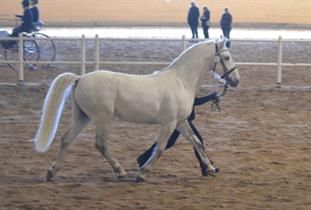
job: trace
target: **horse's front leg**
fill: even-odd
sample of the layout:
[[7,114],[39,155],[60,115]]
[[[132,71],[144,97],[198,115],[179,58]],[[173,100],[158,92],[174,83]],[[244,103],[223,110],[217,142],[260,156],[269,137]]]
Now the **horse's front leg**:
[[157,140],[157,145],[154,149],[151,156],[141,168],[141,170],[138,176],[137,177],[137,181],[142,181],[146,180],[149,172],[154,163],[158,160],[163,153],[165,149],[169,138],[172,133],[176,127],[176,122],[171,122],[161,126],[161,130],[159,136]]
[[185,121],[178,124],[177,129],[193,146],[198,153],[200,157],[203,162],[204,165],[205,163],[207,167],[206,171],[206,175],[208,175],[215,176],[219,171],[219,169],[214,167],[211,161],[208,157],[204,150],[204,147],[198,138],[194,133],[189,124],[187,121]]

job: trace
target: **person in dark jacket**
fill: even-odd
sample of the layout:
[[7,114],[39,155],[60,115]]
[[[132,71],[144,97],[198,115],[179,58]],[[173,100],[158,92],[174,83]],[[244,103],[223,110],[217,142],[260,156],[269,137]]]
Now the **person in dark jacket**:
[[195,4],[194,2],[191,2],[191,6],[188,12],[188,15],[187,20],[192,32],[192,38],[198,38],[198,26],[199,18],[200,14],[199,9]]
[[207,7],[203,7],[203,13],[201,17],[201,22],[204,36],[207,40],[209,37],[209,35],[208,30],[210,26],[210,12]]
[[[14,31],[10,34],[10,37],[18,37],[18,34],[23,32],[27,32],[31,31],[33,27],[32,22],[33,22],[32,15],[31,11],[29,7],[30,5],[29,0],[23,0],[22,2],[22,6],[24,10],[24,11],[23,15],[16,15],[16,17],[21,19],[22,21],[21,25],[20,25],[12,30]],[[9,40],[11,41],[5,41],[7,42],[1,44],[6,48],[9,48],[13,46],[18,42],[14,40]]]
[[[203,139],[198,130],[197,130],[192,122],[195,118],[195,106],[197,106],[201,105],[210,101],[219,101],[219,94],[215,92],[207,96],[195,98],[193,109],[190,115],[187,120],[192,130],[196,136],[200,141],[204,149],[204,146]],[[138,162],[140,168],[146,164],[151,157],[157,145],[157,141],[147,150],[137,158],[137,162]],[[168,141],[166,148],[165,147],[166,150],[172,147],[176,142],[180,134],[178,130],[176,128],[171,135]],[[201,158],[196,150],[193,147],[196,156],[200,164],[200,165],[202,176],[207,176],[207,172],[206,171],[207,167],[205,163],[201,160]]]
[[[227,38],[230,39],[230,32],[232,28],[231,26],[232,24],[232,15],[229,13],[228,8],[225,8],[223,15],[222,15],[220,23],[222,31],[223,31],[223,35]],[[228,41],[226,46],[229,47],[231,46],[230,41]]]
[[24,11],[23,15],[16,15],[16,17],[20,18],[22,21],[21,25],[13,29],[13,31],[11,35],[9,36],[13,37],[17,37],[19,33],[25,32],[29,32],[33,27],[32,22],[33,24],[33,19],[32,14],[30,8],[29,9],[30,4],[28,0],[23,0],[22,3],[22,4]]
[[31,2],[31,10],[33,19],[33,23],[36,23],[40,21],[40,15],[38,6],[38,2],[39,4],[38,0],[33,0],[29,1]]
[[33,18],[33,26],[35,30],[41,30],[39,29],[43,26],[43,22],[40,21],[40,17],[39,6],[38,8],[39,1],[37,0],[31,0],[31,6],[32,6],[31,10]]

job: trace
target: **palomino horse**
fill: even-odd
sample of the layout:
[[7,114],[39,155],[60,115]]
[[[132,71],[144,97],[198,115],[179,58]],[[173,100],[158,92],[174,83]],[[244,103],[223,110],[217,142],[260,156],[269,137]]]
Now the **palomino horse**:
[[112,157],[107,147],[108,135],[114,118],[136,123],[157,124],[161,126],[160,133],[157,140],[158,145],[150,159],[141,168],[136,180],[144,180],[153,164],[159,159],[165,149],[169,137],[175,128],[193,145],[206,165],[207,175],[214,175],[219,171],[212,164],[205,152],[201,143],[193,133],[187,121],[192,109],[195,98],[199,91],[203,76],[209,69],[214,71],[218,61],[223,65],[224,77],[229,85],[235,87],[239,82],[239,73],[228,50],[225,46],[225,40],[214,42],[202,42],[194,45],[185,51],[166,68],[148,75],[134,75],[101,70],[80,76],[70,73],[64,73],[55,78],[48,91],[44,104],[39,128],[34,141],[36,151],[43,152],[48,150],[53,142],[67,98],[72,94],[72,119],[71,126],[61,138],[61,147],[56,160],[49,169],[47,175],[49,181],[61,168],[65,152],[73,141],[88,123],[93,120],[96,126],[96,147],[103,156],[107,159],[114,171],[121,177],[126,176],[126,172],[116,159]]

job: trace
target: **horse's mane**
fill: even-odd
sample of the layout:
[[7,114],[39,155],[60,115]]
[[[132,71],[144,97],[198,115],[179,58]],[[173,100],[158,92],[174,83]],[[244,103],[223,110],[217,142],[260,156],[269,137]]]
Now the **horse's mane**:
[[182,63],[189,55],[193,53],[194,50],[196,50],[200,48],[200,46],[207,45],[215,44],[215,41],[213,40],[209,40],[201,42],[195,44],[191,46],[180,54],[180,55],[171,62],[167,68],[174,68],[174,66],[178,66],[178,65],[182,64]]

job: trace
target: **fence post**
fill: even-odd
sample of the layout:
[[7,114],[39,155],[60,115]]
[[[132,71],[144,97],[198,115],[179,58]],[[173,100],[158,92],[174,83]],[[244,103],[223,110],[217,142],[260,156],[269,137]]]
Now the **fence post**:
[[18,40],[18,54],[19,66],[18,70],[19,68],[19,84],[23,84],[24,80],[24,46],[23,41],[24,43],[23,37],[23,33],[19,33]]
[[85,35],[82,35],[81,44],[81,57],[82,61],[81,68],[81,75],[85,74],[86,72],[86,44]]
[[99,43],[99,39],[98,34],[96,34],[95,41],[95,70],[99,70],[99,48],[100,50]]
[[182,43],[183,51],[186,50],[186,38],[184,34],[182,37]]
[[282,38],[283,37],[279,36],[278,43],[278,58],[277,67],[278,65],[277,74],[277,79],[276,84],[279,88],[281,86],[282,80],[282,65],[283,49],[283,45]]

